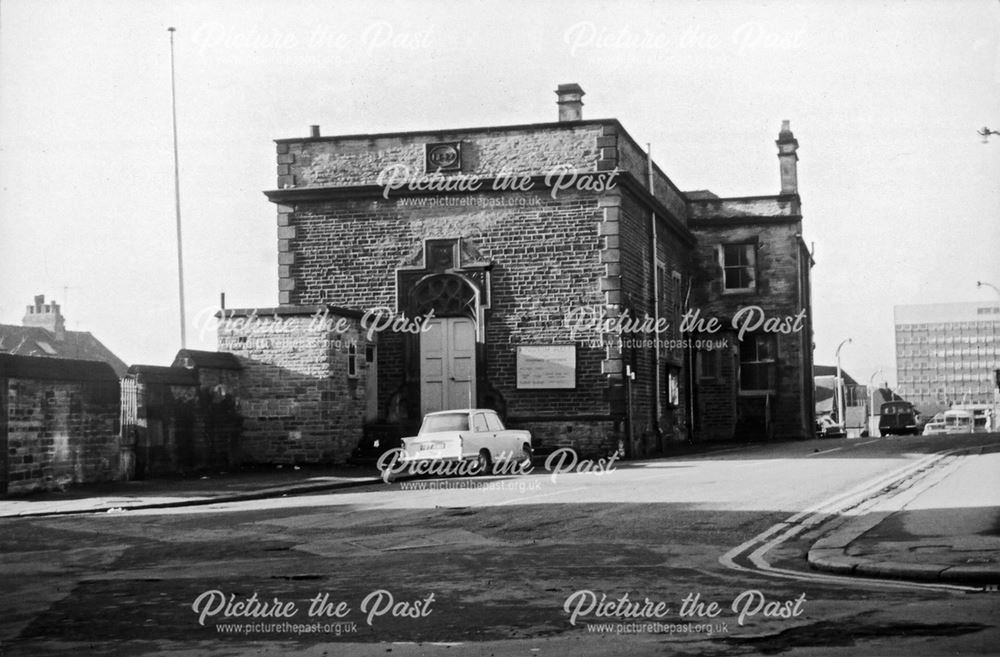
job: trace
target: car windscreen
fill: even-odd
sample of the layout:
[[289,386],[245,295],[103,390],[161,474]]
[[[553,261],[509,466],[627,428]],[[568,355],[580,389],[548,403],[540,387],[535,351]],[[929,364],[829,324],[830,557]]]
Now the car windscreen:
[[464,431],[468,430],[468,415],[464,413],[456,413],[452,414],[429,415],[425,417],[419,433],[430,433],[450,431]]

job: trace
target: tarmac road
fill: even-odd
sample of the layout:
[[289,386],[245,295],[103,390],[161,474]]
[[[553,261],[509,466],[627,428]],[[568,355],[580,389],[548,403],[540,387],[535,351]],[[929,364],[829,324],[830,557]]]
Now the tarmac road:
[[[820,441],[756,446],[694,456],[615,464],[595,472],[553,474],[541,467],[526,476],[436,480],[428,478],[318,493],[185,507],[49,517],[6,518],[0,526],[0,655],[588,655],[650,654],[693,655],[940,655],[997,654],[1000,592],[934,581],[918,584],[836,576],[811,570],[805,555],[834,526],[878,516],[879,523],[850,546],[871,550],[895,539],[933,539],[941,518],[950,518],[954,536],[997,536],[995,455],[979,453],[924,468],[898,485],[921,518],[865,505],[884,503],[870,488],[941,449],[1000,442],[996,436]],[[754,558],[761,546],[782,536],[790,517],[823,517]]]

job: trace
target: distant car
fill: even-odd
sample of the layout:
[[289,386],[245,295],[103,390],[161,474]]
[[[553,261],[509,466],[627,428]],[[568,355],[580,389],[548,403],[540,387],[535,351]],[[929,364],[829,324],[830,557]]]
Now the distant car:
[[933,416],[931,420],[925,424],[921,435],[933,435],[946,433],[946,425],[944,416],[945,416],[944,412],[940,412]]
[[487,409],[461,409],[435,412],[425,415],[417,436],[403,438],[399,463],[405,466],[431,462],[475,462],[475,473],[493,473],[495,464],[516,465],[530,462],[532,455],[531,436],[528,431],[506,429],[494,410]]
[[816,418],[816,432],[817,438],[842,438],[846,436],[846,431],[839,426],[829,415],[821,415]]

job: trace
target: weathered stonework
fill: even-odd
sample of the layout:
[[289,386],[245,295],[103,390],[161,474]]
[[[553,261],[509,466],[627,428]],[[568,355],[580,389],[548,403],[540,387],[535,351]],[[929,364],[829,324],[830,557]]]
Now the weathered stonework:
[[[681,313],[698,305],[704,313],[734,314],[741,300],[718,290],[721,271],[711,265],[720,239],[786,240],[802,230],[793,170],[797,145],[787,125],[782,128],[782,195],[723,200],[708,192],[682,193],[616,120],[581,121],[581,89],[560,86],[560,116],[574,117],[558,123],[472,129],[278,140],[278,186],[266,195],[278,205],[279,297],[282,308],[335,306],[363,312],[378,307],[402,315],[419,308],[447,311],[437,317],[466,317],[474,322],[475,348],[471,374],[476,395],[468,404],[495,407],[511,426],[530,428],[544,447],[571,446],[596,454],[622,445],[631,457],[657,453],[671,440],[738,438],[743,406],[737,346],[729,346],[712,379],[700,383],[691,373],[699,358],[690,333],[679,332]],[[421,337],[389,331],[378,336],[377,420],[414,430],[421,416]],[[793,384],[811,367],[811,330],[805,335],[781,340],[780,386],[769,406],[768,436],[802,435],[812,394]],[[768,314],[808,305],[808,257],[778,242],[761,261],[757,298]],[[524,345],[561,346],[575,344],[575,385],[561,389],[518,387],[517,348]],[[423,177],[427,149],[434,144],[461,144],[459,170],[435,174],[439,181],[479,180],[479,187],[442,189],[386,187],[385,172],[396,171]],[[264,386],[255,396],[263,417],[282,418],[260,423],[256,452],[270,455],[290,453],[283,423],[297,416],[316,418],[314,410],[293,413],[289,401],[269,401]],[[567,316],[584,307],[612,324],[631,319],[667,324],[659,333],[626,334],[591,329],[576,335]],[[612,177],[614,184],[552,192],[548,175],[554,170]],[[301,338],[297,349],[276,343],[247,358],[284,362],[326,349]],[[431,281],[454,286],[456,298],[424,298]],[[510,175],[521,176],[528,188],[499,190],[490,186]],[[317,458],[317,450],[304,450],[302,458]],[[311,378],[337,376],[323,369]],[[291,399],[279,386],[276,400]]]
[[72,484],[116,480],[119,474],[119,437],[118,433],[119,391],[118,379],[109,366],[103,363],[47,358],[0,355],[0,449],[4,450],[0,464],[0,494],[20,494],[34,491],[60,489]]
[[[712,316],[721,319],[725,330],[718,335],[731,341],[723,359],[724,377],[698,383],[698,407],[706,437],[730,438],[746,430],[738,425],[742,409],[754,404],[764,405],[769,416],[769,436],[776,438],[797,438],[811,435],[813,422],[812,339],[810,284],[811,257],[802,240],[801,217],[791,213],[793,204],[770,198],[757,201],[750,199],[721,199],[703,204],[691,214],[706,217],[690,223],[699,240],[695,262],[695,301],[703,316]],[[739,348],[744,344],[731,329],[734,315],[751,306],[759,307],[766,318],[792,318],[801,312],[805,315],[799,331],[775,334],[777,349],[776,386],[769,399],[762,399],[760,394],[741,393],[738,383]],[[748,292],[728,292],[723,289],[718,249],[722,244],[750,243],[755,244],[757,280],[755,289]],[[703,205],[726,209],[718,216],[713,216]],[[776,208],[781,214],[766,214]]]
[[[540,130],[528,127],[498,133],[493,129],[449,131],[448,141],[463,141],[463,175],[491,177],[503,172],[524,175],[545,175],[558,166],[583,171],[597,171],[600,155],[597,140],[604,130],[600,124],[585,124],[568,130],[558,126]],[[280,146],[288,147],[288,154],[278,154],[279,158],[295,157],[290,172],[297,187],[351,186],[376,185],[380,174],[389,167],[406,167],[415,172],[424,173],[424,146],[429,141],[436,141],[434,133],[408,133],[394,136],[369,135],[301,140],[279,142]]]
[[[365,348],[370,342],[360,328],[357,316],[332,313],[325,307],[296,308],[224,311],[218,330],[219,350],[235,355],[242,366],[237,394],[240,413],[243,419],[241,453],[243,462],[257,463],[344,462],[361,436],[364,416],[366,375]],[[350,375],[348,362],[353,357],[357,374]]]

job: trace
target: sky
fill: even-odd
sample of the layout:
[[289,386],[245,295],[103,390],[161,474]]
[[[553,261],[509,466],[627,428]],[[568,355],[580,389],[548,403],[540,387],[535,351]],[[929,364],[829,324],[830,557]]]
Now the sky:
[[586,90],[584,118],[617,118],[682,190],[710,189],[721,196],[776,195],[779,185],[775,140],[785,118],[798,140],[804,240],[814,245],[813,310],[817,363],[832,364],[839,343],[843,367],[859,381],[895,381],[893,305],[994,300],[1000,294],[977,280],[1000,286],[1000,136],[985,142],[976,132],[985,125],[1000,131],[1000,0],[781,2],[435,1],[126,1],[0,0],[0,323],[18,324],[36,293],[60,302],[70,330],[90,331],[129,364],[169,364],[180,347],[168,26],[174,32],[181,206],[188,347],[215,350],[210,317],[224,291],[228,308],[278,305],[276,211],[261,192],[276,188],[274,139],[306,136],[314,123],[327,135],[532,123],[556,120],[555,86],[576,81]]

